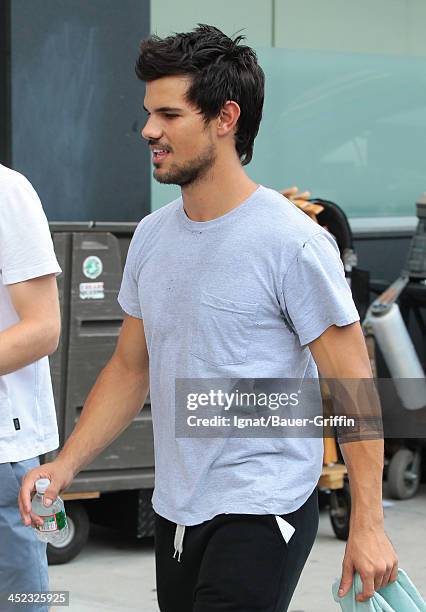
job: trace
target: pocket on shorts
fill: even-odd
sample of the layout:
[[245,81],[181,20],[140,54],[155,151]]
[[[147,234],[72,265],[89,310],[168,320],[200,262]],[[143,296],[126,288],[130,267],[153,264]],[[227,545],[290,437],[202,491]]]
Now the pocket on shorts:
[[0,480],[1,484],[0,495],[0,507],[17,507],[20,487],[15,475],[11,463],[0,463]]
[[[1,504],[1,500],[8,502],[4,505],[17,505],[17,501],[22,483],[23,478],[28,471],[40,465],[39,457],[37,456],[32,458],[15,462],[0,464],[0,481],[2,484],[0,491],[0,506]],[[3,497],[2,492],[5,488],[5,496]]]
[[11,402],[9,397],[0,391],[0,445],[1,443],[1,439],[12,437],[15,435],[15,430],[13,422]]
[[193,336],[191,353],[195,356],[216,366],[239,364],[244,363],[247,359],[250,342],[250,338],[256,322],[256,314],[258,310],[258,303],[238,302],[218,297],[203,291],[201,298]]
[[278,515],[274,515],[274,519],[277,527],[279,531],[280,536],[287,545],[295,532],[295,528],[287,521]]

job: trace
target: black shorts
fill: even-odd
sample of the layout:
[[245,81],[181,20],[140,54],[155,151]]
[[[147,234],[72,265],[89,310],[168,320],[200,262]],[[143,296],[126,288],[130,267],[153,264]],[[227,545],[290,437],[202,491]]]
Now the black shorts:
[[155,540],[157,589],[160,612],[286,612],[304,565],[312,547],[318,528],[318,498],[316,488],[309,498],[297,511],[280,516],[294,527],[295,531],[288,543],[284,539],[274,515],[222,514],[199,525],[186,527],[183,543],[183,551],[180,562],[173,557],[176,525],[157,514]]

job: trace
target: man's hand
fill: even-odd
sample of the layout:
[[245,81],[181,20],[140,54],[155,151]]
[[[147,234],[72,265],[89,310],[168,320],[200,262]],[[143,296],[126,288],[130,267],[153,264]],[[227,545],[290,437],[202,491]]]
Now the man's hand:
[[[352,502],[350,531],[343,562],[342,580],[339,589],[339,594],[342,598],[351,588],[354,572],[359,572],[363,586],[362,592],[356,596],[357,601],[365,601],[374,595],[374,591],[397,579],[398,563],[396,553],[384,531],[384,524],[382,500],[382,485],[384,446],[381,436],[377,440],[378,430],[374,425],[372,430],[367,432],[367,439],[363,438],[364,432],[360,431],[359,439],[340,443],[342,454],[348,471]],[[340,401],[340,407],[352,415],[357,414],[360,418],[377,417],[376,397],[372,392],[374,386],[368,353],[360,324],[356,322],[342,327],[331,326],[318,338],[309,345],[312,354],[323,377],[331,381],[340,382],[335,386],[338,395],[345,389],[349,390],[344,401]],[[358,390],[355,395],[353,389]]]
[[[72,482],[74,475],[70,469],[59,460],[55,460],[28,471],[23,480],[18,499],[18,503],[23,522],[25,526],[34,526],[42,524],[42,519],[31,511],[31,501],[32,497],[35,492],[35,483],[38,479],[47,478],[52,482],[44,495],[45,505],[49,506],[54,501],[61,491],[67,488]],[[51,500],[47,505],[46,500]]]
[[281,194],[288,199],[293,202],[297,200],[306,200],[310,198],[311,194],[309,191],[299,192],[299,190],[297,186],[292,186],[294,187],[284,189],[280,191]]
[[142,319],[125,316],[116,348],[113,355],[100,374],[85,403],[77,424],[57,458],[53,462],[45,464],[28,472],[24,478],[19,496],[19,508],[25,525],[29,525],[32,521],[37,524],[38,517],[31,514],[31,495],[35,490],[35,481],[40,478],[48,478],[51,482],[44,497],[53,501],[60,491],[67,488],[80,470],[102,452],[105,447],[118,437],[142,409],[148,392],[149,384],[149,358]]
[[324,206],[319,204],[310,202],[309,199],[311,197],[311,193],[309,191],[299,192],[298,187],[294,186],[280,191],[281,195],[282,195],[289,200],[296,206],[311,218],[314,222],[318,223],[318,215],[324,210]]
[[354,572],[358,572],[361,578],[363,586],[362,592],[356,596],[356,600],[360,602],[366,601],[373,596],[374,592],[397,579],[398,567],[398,560],[394,548],[385,533],[383,528],[376,529],[372,527],[358,528],[354,524],[351,528],[342,566],[342,577],[338,593],[340,597],[344,597],[351,588]]

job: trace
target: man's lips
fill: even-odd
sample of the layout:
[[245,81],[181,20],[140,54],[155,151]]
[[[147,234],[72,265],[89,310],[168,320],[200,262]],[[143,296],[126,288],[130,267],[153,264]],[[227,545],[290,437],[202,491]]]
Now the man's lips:
[[170,154],[167,152],[155,153],[154,151],[153,156],[153,162],[158,163],[159,163],[165,160],[165,158]]
[[152,161],[156,163],[163,162],[170,153],[170,150],[165,146],[163,146],[159,144],[152,144],[150,147],[152,155]]
[[152,155],[152,159],[154,163],[160,163],[165,160],[166,157],[170,154],[170,150],[157,146],[152,146],[151,149]]

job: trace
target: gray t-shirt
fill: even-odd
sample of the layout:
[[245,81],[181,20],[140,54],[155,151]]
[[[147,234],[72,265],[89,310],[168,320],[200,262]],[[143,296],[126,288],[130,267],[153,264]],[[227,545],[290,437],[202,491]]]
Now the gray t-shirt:
[[186,216],[181,198],[145,217],[138,226],[130,245],[118,302],[127,314],[143,319],[150,363],[150,389],[155,445],[155,487],[152,504],[157,513],[178,524],[195,525],[222,513],[281,514],[294,511],[302,505],[316,486],[322,468],[323,438],[177,438],[175,434],[175,378],[316,378],[317,370],[307,345],[333,324],[343,326],[359,320],[346,279],[334,238],[276,191],[260,186],[246,201],[223,216],[207,222],[194,222]]

